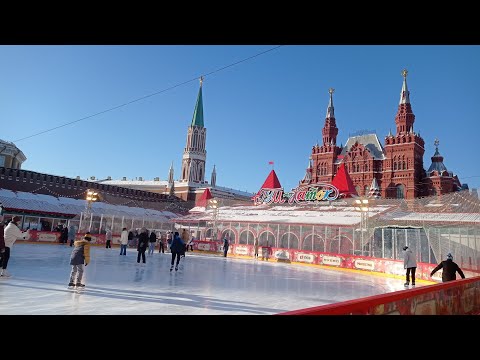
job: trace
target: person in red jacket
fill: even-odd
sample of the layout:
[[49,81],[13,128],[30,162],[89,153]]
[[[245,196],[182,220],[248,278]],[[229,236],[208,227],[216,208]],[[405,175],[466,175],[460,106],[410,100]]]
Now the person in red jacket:
[[443,261],[434,268],[429,276],[433,276],[434,273],[441,269],[443,269],[442,276],[442,282],[446,282],[456,280],[456,273],[457,271],[463,280],[466,277],[458,265],[454,262],[453,261],[453,257],[451,253],[448,253],[447,256],[446,260]]

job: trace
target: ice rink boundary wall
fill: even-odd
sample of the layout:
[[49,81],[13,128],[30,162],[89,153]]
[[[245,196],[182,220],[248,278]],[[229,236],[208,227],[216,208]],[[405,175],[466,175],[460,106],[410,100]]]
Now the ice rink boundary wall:
[[280,313],[276,315],[295,315],[299,316],[306,315],[480,315],[480,277],[475,277],[417,288],[409,289],[388,294],[379,295],[332,304]]

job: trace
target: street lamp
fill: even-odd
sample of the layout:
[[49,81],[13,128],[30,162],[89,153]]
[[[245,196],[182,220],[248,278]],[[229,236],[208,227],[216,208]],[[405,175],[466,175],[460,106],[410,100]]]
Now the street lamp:
[[208,200],[208,208],[212,210],[213,233],[212,237],[214,237],[214,240],[217,240],[216,222],[217,220],[219,208],[218,207],[218,202],[216,199],[212,198],[213,199]]
[[92,230],[91,229],[92,217],[93,219],[92,212],[92,203],[98,200],[98,193],[93,191],[93,190],[88,189],[87,191],[87,195],[86,200],[87,201],[85,210],[84,215],[84,221],[88,221],[90,218],[90,221],[88,225],[88,231]]
[[[364,255],[364,242],[365,238],[364,233],[366,232],[368,237],[368,229],[369,207],[369,199],[365,198],[361,198],[359,199],[355,199],[354,203],[354,207],[355,211],[360,211],[360,220],[361,242],[361,254]],[[369,242],[369,250],[370,256],[372,256],[371,252],[372,248],[371,242]]]

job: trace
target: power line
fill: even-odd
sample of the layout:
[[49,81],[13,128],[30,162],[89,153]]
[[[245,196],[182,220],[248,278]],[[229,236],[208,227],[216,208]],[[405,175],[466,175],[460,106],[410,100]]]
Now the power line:
[[69,122],[63,124],[19,139],[12,141],[15,143],[24,140],[46,133],[69,125],[92,118],[93,117],[112,111],[131,104],[148,98],[171,90],[189,83],[198,80],[201,76],[206,77],[211,75],[242,63],[272,51],[285,45],[280,45],[256,54],[249,57],[217,69],[205,74],[198,76],[194,78],[177,84],[170,87],[142,97],[136,99],[125,103],[91,115]]

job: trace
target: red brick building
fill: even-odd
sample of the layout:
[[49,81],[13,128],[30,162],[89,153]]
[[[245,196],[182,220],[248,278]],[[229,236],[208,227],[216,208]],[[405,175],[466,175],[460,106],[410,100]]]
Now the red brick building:
[[330,97],[325,122],[322,132],[323,145],[313,145],[308,168],[304,179],[300,181],[300,185],[322,182],[331,183],[340,165],[344,163],[359,196],[367,196],[372,186],[377,186],[382,198],[405,198],[410,199],[422,196],[443,194],[459,190],[461,186],[458,177],[448,170],[443,163],[443,158],[438,151],[438,140],[435,141],[436,151],[432,159],[432,164],[427,171],[424,170],[423,157],[425,151],[424,142],[420,134],[414,131],[415,116],[411,106],[406,78],[408,72],[403,70],[403,81],[398,109],[395,119],[396,133],[386,135],[383,147],[376,134],[363,134],[350,137],[344,146],[337,146],[337,138],[338,130],[334,113],[333,96],[334,89],[329,89]]

